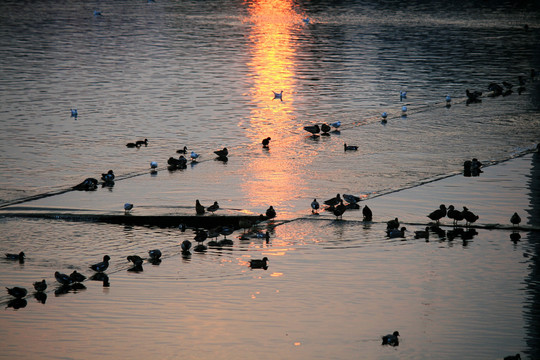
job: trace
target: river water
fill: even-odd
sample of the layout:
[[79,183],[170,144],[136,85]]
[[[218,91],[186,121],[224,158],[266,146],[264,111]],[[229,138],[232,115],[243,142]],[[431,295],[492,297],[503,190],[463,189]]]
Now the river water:
[[[526,311],[532,295],[523,287],[535,254],[535,232],[525,232],[517,245],[508,240],[509,232],[479,229],[476,238],[487,246],[453,246],[449,243],[384,241],[384,219],[397,215],[416,225],[426,221],[425,214],[443,202],[469,206],[482,214],[480,224],[506,224],[512,211],[530,211],[532,154],[540,138],[540,82],[530,69],[540,69],[540,7],[533,2],[468,2],[380,1],[371,3],[328,1],[133,1],[0,2],[0,154],[0,204],[123,212],[124,202],[134,202],[134,212],[191,208],[197,198],[206,206],[217,200],[223,208],[263,213],[270,204],[278,210],[278,221],[300,219],[272,228],[272,243],[236,241],[234,247],[184,259],[179,254],[179,241],[193,235],[176,230],[2,218],[0,250],[10,253],[22,247],[29,256],[24,265],[2,261],[1,286],[26,285],[45,277],[53,288],[55,271],[83,271],[107,252],[113,257],[110,288],[90,282],[81,294],[50,295],[45,305],[30,300],[27,307],[0,315],[2,356],[61,358],[124,357],[126,352],[137,350],[131,357],[190,358],[347,358],[365,353],[365,358],[498,358],[521,351],[523,359],[540,351]],[[342,222],[334,222],[331,213],[309,218],[311,199],[325,200],[338,192],[364,196],[382,216],[372,227],[365,227],[358,212]],[[27,203],[35,195],[59,192],[110,169],[118,176],[115,186],[91,192],[70,192]],[[164,262],[137,274],[126,272],[125,256],[156,247],[164,251]],[[200,161],[181,171],[167,172],[167,159],[184,146],[200,154]],[[489,167],[478,178],[461,178],[458,187],[449,176],[461,173],[464,161],[475,157]],[[340,131],[314,138],[303,129],[305,125],[342,121]],[[399,328],[403,340],[398,348],[380,347],[379,336]],[[488,85],[505,81],[514,85],[509,96],[488,97]],[[248,269],[247,260],[264,254],[271,259],[269,271]],[[466,103],[465,89],[484,91],[481,103]],[[214,150],[229,148],[229,162],[215,161]],[[148,146],[127,149],[126,143],[147,138]],[[158,161],[158,175],[149,175],[150,161]],[[261,139],[271,136],[270,149],[262,149]],[[538,227],[537,217],[529,215],[525,224]],[[343,143],[359,146],[357,151],[343,151]],[[381,112],[389,113],[387,124],[381,123]],[[445,95],[452,96],[451,106],[446,106]],[[272,93],[283,91],[282,102]],[[521,90],[517,77],[526,80]],[[26,345],[39,337],[37,346]]]

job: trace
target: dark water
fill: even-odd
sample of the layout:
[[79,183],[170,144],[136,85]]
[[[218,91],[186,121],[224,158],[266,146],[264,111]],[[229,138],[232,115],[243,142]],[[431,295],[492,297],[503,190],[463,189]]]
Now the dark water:
[[[138,348],[136,357],[242,358],[340,358],[358,357],[385,359],[499,358],[518,352],[533,359],[538,355],[537,302],[537,232],[522,232],[521,243],[509,242],[510,231],[479,229],[472,243],[440,241],[389,241],[384,234],[384,219],[400,216],[413,229],[426,221],[425,214],[441,202],[468,206],[481,213],[480,225],[507,224],[509,213],[520,211],[527,226],[537,226],[536,154],[519,157],[534,148],[540,138],[540,80],[530,77],[531,68],[539,69],[540,7],[533,2],[409,2],[162,1],[101,1],[4,1],[0,3],[0,154],[0,202],[5,205],[39,194],[65,189],[113,168],[117,176],[115,188],[91,192],[70,192],[29,203],[34,206],[121,211],[127,201],[144,210],[192,207],[196,198],[208,206],[217,199],[224,208],[263,212],[271,203],[278,211],[278,220],[303,218],[272,229],[272,243],[254,240],[187,258],[180,256],[179,243],[194,235],[190,231],[0,218],[2,252],[23,248],[29,257],[24,265],[3,260],[1,286],[26,285],[45,277],[54,289],[53,271],[90,273],[86,267],[108,253],[112,256],[111,288],[92,281],[78,294],[53,295],[41,306],[30,297],[26,308],[0,315],[1,355],[55,358],[124,357],[127,349]],[[366,195],[379,217],[371,227],[365,227],[358,212],[345,216],[348,221],[335,222],[330,214],[307,218],[310,200],[330,198],[339,192]],[[164,252],[164,262],[136,274],[126,272],[125,256],[158,247]],[[475,157],[490,166],[479,178],[449,178],[401,192],[397,191],[460,172],[464,160]],[[512,82],[512,95],[483,98],[481,103],[466,104],[465,89],[486,91],[489,82]],[[183,171],[167,172],[166,160],[185,145],[201,155],[201,161]],[[312,139],[302,126],[342,121],[341,132]],[[398,349],[380,347],[379,336],[397,329],[405,335]],[[264,256],[271,258],[269,271],[249,270],[248,260]],[[214,161],[213,151],[227,146],[230,154],[228,163]],[[125,143],[147,138],[149,146],[128,150]],[[159,163],[158,176],[148,175],[151,160]],[[358,152],[343,152],[343,143],[359,146]],[[261,149],[261,139],[271,136],[270,150]],[[382,125],[380,113],[389,113],[388,124]],[[273,98],[273,92],[283,90],[283,101]],[[453,98],[450,108],[444,105],[447,93]],[[518,75],[527,81],[519,92]],[[70,108],[78,108],[78,117],[70,117]],[[407,91],[407,98],[400,100],[399,91]],[[38,337],[38,346],[25,345]]]

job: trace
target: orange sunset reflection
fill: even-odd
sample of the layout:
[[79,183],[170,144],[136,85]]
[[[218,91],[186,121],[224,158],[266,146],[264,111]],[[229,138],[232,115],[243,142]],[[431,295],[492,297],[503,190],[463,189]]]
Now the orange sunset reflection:
[[[292,35],[293,30],[302,25],[302,17],[291,0],[258,0],[246,2],[250,16],[245,20],[252,25],[250,37],[251,58],[248,63],[250,79],[252,86],[248,94],[253,104],[247,131],[247,135],[259,152],[250,158],[247,164],[249,176],[245,180],[243,185],[246,189],[252,206],[265,207],[269,205],[278,206],[292,196],[303,184],[302,179],[296,175],[299,171],[294,171],[294,166],[300,166],[292,161],[295,137],[289,135],[299,127],[294,114],[294,96],[296,85],[295,70],[295,41]],[[261,144],[262,138],[271,137],[270,150],[263,150]],[[274,98],[273,92],[283,92],[283,101]]]

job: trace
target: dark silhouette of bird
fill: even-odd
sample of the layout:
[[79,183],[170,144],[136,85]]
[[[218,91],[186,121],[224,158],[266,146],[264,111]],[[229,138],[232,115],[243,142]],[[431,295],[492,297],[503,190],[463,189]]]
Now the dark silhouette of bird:
[[231,235],[234,231],[234,227],[224,226],[219,229],[219,233],[224,236],[225,240],[226,238],[226,236]]
[[400,224],[398,218],[396,217],[395,219],[387,221],[387,230],[396,229],[398,229]]
[[361,198],[357,196],[349,194],[343,194],[343,199],[349,203],[350,204],[355,204],[360,201],[361,201]]
[[472,223],[476,222],[479,218],[479,216],[470,211],[467,207],[464,206],[463,209],[462,213],[464,218],[466,222],[466,226],[470,226]]
[[225,146],[223,149],[214,151],[215,154],[219,157],[227,157],[229,152],[228,151],[228,150]]
[[137,143],[130,142],[126,144],[126,147],[131,148],[139,147],[135,144]]
[[47,288],[47,284],[44,278],[42,281],[38,281],[33,283],[34,289],[38,292],[42,292],[46,290]]
[[133,208],[135,206],[131,203],[125,203],[124,206],[125,214],[129,213]]
[[190,249],[192,245],[191,241],[190,241],[186,239],[181,244],[182,253],[183,252],[189,252]]
[[328,124],[324,123],[323,123],[320,128],[322,133],[325,134],[329,134],[327,133],[331,131],[331,127]]
[[346,145],[348,144],[344,143],[344,151],[356,151],[358,150],[358,146],[350,145]]
[[20,299],[26,296],[27,295],[27,291],[25,288],[19,287],[8,288],[6,287],[8,294],[18,299]]
[[69,275],[56,271],[54,275],[55,275],[55,278],[60,284],[65,285],[70,285],[73,281]]
[[148,145],[148,139],[144,139],[146,140],[139,140],[135,142],[136,146],[140,146],[139,147],[143,145],[146,146]]
[[131,262],[135,265],[142,265],[144,260],[139,256],[137,255],[129,255],[128,257],[127,255],[127,260]]
[[271,139],[272,138],[268,137],[262,140],[263,149],[264,148],[268,148],[269,146],[269,144]]
[[405,231],[407,230],[406,227],[401,227],[401,229],[396,229],[398,228],[392,229],[387,229],[387,235],[390,239],[391,238],[405,237]]
[[504,360],[521,360],[521,357],[519,353],[515,354],[517,355],[512,355],[506,356],[505,355]]
[[202,229],[198,229],[194,238],[195,241],[199,243],[201,243],[205,241],[208,237],[208,233],[206,231]]
[[183,154],[187,154],[187,148],[188,150],[187,146],[184,146],[183,149],[180,149],[176,151],[176,153]]
[[17,254],[15,253],[5,253],[5,257],[10,260],[17,260],[22,263],[24,262],[25,258],[26,257],[24,252],[22,251]]
[[398,346],[399,344],[399,340],[398,338],[400,335],[398,331],[394,331],[393,334],[388,334],[382,337],[382,345]]
[[162,254],[160,250],[158,249],[152,249],[154,250],[149,250],[148,253],[151,260],[157,260],[161,258]]
[[317,136],[318,133],[320,133],[320,128],[318,124],[314,125],[306,126],[304,126],[304,130],[312,134],[312,136]]
[[214,202],[212,205],[208,206],[206,210],[212,213],[213,213],[219,209],[220,208],[218,203],[219,202],[215,201]]
[[102,262],[97,263],[90,266],[91,269],[97,272],[102,272],[106,270],[108,268],[109,264],[110,257],[107,255],[105,255]]
[[342,199],[341,198],[340,194],[338,193],[335,197],[324,201],[324,204],[329,205],[331,207],[333,207],[339,204]]
[[344,204],[342,199],[339,204],[340,205],[337,205],[333,211],[333,213],[336,217],[336,220],[341,219],[342,219],[342,215],[344,214],[347,209],[347,208]]
[[415,238],[419,239],[420,238],[430,239],[429,238],[429,227],[426,227],[425,230],[419,230],[415,231]]
[[478,91],[474,91],[472,92],[468,90],[470,89],[466,89],[467,100],[467,104],[472,103],[481,102],[481,101],[480,97],[482,96],[482,92]]
[[362,210],[363,216],[363,220],[366,221],[372,221],[372,215],[373,217],[372,211],[366,204]]
[[520,216],[516,212],[511,216],[510,221],[513,225],[513,227],[518,226],[520,224],[521,220]]
[[318,214],[318,211],[320,207],[320,205],[316,199],[314,199],[311,204],[312,214]]
[[101,177],[101,178],[106,184],[115,182],[114,181],[115,177],[113,170],[109,170],[107,173],[103,173]]
[[75,270],[69,275],[72,280],[73,283],[80,283],[86,280],[86,276],[80,273]]
[[250,260],[250,266],[252,269],[259,268],[266,270],[268,267],[267,262],[268,264],[268,259],[269,258],[265,257],[261,259],[254,259]]
[[276,212],[274,208],[272,207],[274,206],[270,206],[266,211],[266,217],[270,219],[276,217]]
[[464,219],[463,215],[460,211],[455,209],[453,205],[450,205],[447,210],[447,217],[453,220],[453,224],[454,226],[457,225],[457,222],[462,220]]
[[282,101],[283,101],[282,97],[283,93],[283,91],[282,89],[279,93],[274,91],[273,92],[274,95],[273,100],[278,99]]
[[197,198],[195,207],[196,211],[196,214],[199,215],[203,215],[205,212],[205,207],[201,205],[198,199]]
[[446,206],[443,204],[442,203],[438,209],[432,212],[428,215],[426,216],[428,217],[432,220],[436,221],[437,225],[438,224],[440,219],[446,216],[447,212]]

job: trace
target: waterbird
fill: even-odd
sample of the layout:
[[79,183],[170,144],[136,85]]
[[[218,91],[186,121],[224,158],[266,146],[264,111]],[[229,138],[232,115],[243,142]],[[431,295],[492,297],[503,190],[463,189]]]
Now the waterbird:
[[80,190],[89,191],[97,190],[98,180],[94,178],[86,178],[84,181],[77,185],[72,188],[75,190]]
[[398,229],[400,224],[398,218],[396,217],[395,219],[387,221],[387,230]]
[[224,236],[225,240],[227,235],[231,235],[234,231],[234,228],[228,226],[224,226],[219,229],[219,233]]
[[73,281],[69,275],[62,273],[61,273],[58,271],[56,271],[54,275],[55,275],[55,279],[58,280],[56,281],[63,285],[70,285]]
[[219,209],[220,208],[218,202],[216,201],[214,201],[214,203],[208,207],[207,208],[206,210],[212,213],[213,213]]
[[317,136],[318,133],[320,133],[320,128],[318,124],[313,125],[305,126],[304,125],[304,130],[312,134],[312,136]]
[[331,122],[330,126],[334,127],[336,130],[339,129],[340,125],[341,127],[341,121],[337,121],[332,123]]
[[124,209],[126,214],[130,212],[133,208],[135,206],[131,203],[125,203],[124,205]]
[[131,148],[139,147],[135,144],[137,143],[130,142],[126,144],[126,147]]
[[193,162],[197,161],[197,159],[199,156],[199,154],[198,154],[193,151],[191,151],[190,157],[192,161]]
[[158,163],[155,161],[151,161],[150,165],[151,169],[156,169],[158,167]]
[[406,227],[401,227],[401,229],[387,229],[387,236],[390,238],[406,237],[405,236]]
[[324,134],[328,134],[329,131],[331,131],[331,127],[328,125],[329,124],[323,123],[320,128],[322,133]]
[[521,220],[520,216],[516,212],[511,216],[510,221],[513,225],[513,227],[520,224]]
[[282,89],[279,93],[274,91],[272,91],[274,95],[273,100],[278,99],[282,101],[283,101],[282,97],[283,93],[283,91]]
[[268,264],[268,259],[269,258],[265,257],[261,259],[254,259],[250,260],[250,268],[254,269],[257,268],[261,268],[266,270],[268,267],[267,262]]
[[180,149],[176,151],[176,153],[183,154],[187,154],[187,146],[184,146],[183,149]]
[[26,296],[27,295],[27,291],[25,288],[19,287],[8,288],[6,287],[8,293],[12,296],[18,299],[20,299]]
[[453,219],[453,225],[457,225],[458,222],[463,220],[464,219],[463,215],[461,211],[455,209],[453,205],[451,205],[448,207],[447,214],[448,218]]
[[312,214],[318,214],[318,211],[320,207],[320,205],[316,199],[316,197],[311,203]]
[[343,200],[341,200],[339,205],[338,205],[334,208],[333,213],[336,217],[336,220],[341,219],[342,219],[342,216],[347,209],[348,208],[344,205]]
[[400,335],[398,331],[394,331],[392,334],[388,334],[382,337],[382,345],[398,346],[399,344],[399,340],[398,338]]
[[482,94],[482,92],[478,91],[474,91],[472,92],[468,90],[470,89],[466,89],[467,100],[466,104],[481,102],[481,100],[480,98]]
[[19,260],[20,262],[24,262],[25,257],[25,253],[22,251],[17,254],[15,253],[5,253],[5,257],[10,260]]
[[75,270],[69,275],[73,283],[78,283],[82,282],[86,280],[86,276],[80,273]]
[[93,16],[102,16],[102,12],[98,10],[94,10],[93,14],[95,15]]
[[97,272],[102,272],[106,270],[108,268],[109,264],[110,257],[108,255],[104,255],[103,260],[102,262],[97,263],[90,266],[91,269]]
[[340,194],[338,193],[335,197],[324,201],[324,204],[328,205],[332,207],[335,206],[340,203],[341,199],[342,201]]
[[78,110],[76,109],[70,109],[71,111],[71,117],[77,117],[78,115]]
[[266,211],[266,217],[270,219],[271,218],[272,218],[276,217],[276,212],[274,208],[272,207],[274,206],[270,206]]
[[37,292],[41,292],[45,291],[47,287],[47,284],[44,278],[42,281],[38,281],[33,283],[34,288]]
[[439,208],[439,209],[436,210],[427,215],[430,219],[436,221],[437,225],[438,224],[440,219],[446,216],[447,212],[446,206],[443,204],[441,204]]
[[372,221],[372,211],[366,204],[363,209],[362,211],[363,215],[363,220],[366,221]]
[[194,238],[195,241],[199,243],[200,243],[204,242],[207,238],[208,237],[208,233],[204,230],[200,229],[198,229]]
[[269,146],[269,142],[270,144],[271,137],[268,137],[262,140],[263,149],[264,148],[268,148]]
[[447,94],[445,98],[446,104],[447,107],[451,105],[451,96]]
[[515,354],[517,355],[512,355],[506,356],[505,355],[504,360],[521,360],[521,357],[519,353]]
[[225,146],[223,149],[214,151],[215,154],[219,157],[227,157],[228,155],[228,150]]
[[462,213],[466,222],[466,226],[469,226],[477,220],[479,219],[479,216],[470,211],[467,207],[464,206],[463,209]]
[[139,256],[137,255],[128,255],[127,258],[128,262],[132,262],[135,265],[142,265],[144,260]]
[[350,204],[355,204],[360,201],[361,201],[360,197],[354,195],[348,194],[343,194],[343,199],[344,199]]
[[139,147],[143,145],[147,146],[148,144],[148,139],[144,139],[146,140],[137,140],[135,144],[137,145],[135,146],[139,146]]
[[419,230],[415,231],[415,238],[419,239],[420,238],[430,239],[429,238],[429,227],[426,227],[425,230]]
[[148,253],[151,260],[157,260],[161,258],[162,254],[160,250],[158,249],[151,249],[153,250],[149,250]]
[[186,239],[181,244],[182,253],[183,252],[189,252],[190,249],[192,245],[191,241],[190,241]]
[[386,120],[388,115],[387,112],[382,112],[381,116],[383,120]]
[[101,178],[104,182],[105,184],[109,184],[114,183],[115,176],[113,170],[109,170],[107,173],[103,173],[101,176]]
[[406,106],[402,106],[402,113],[401,111],[402,117],[408,116],[407,115],[407,108]]
[[195,206],[197,216],[198,215],[203,215],[205,212],[205,207],[201,205],[201,204],[197,198]]
[[402,100],[407,98],[407,92],[405,91],[400,91],[400,101],[402,101]]
[[348,144],[344,143],[344,151],[356,151],[358,150],[358,146],[350,145],[346,145]]

